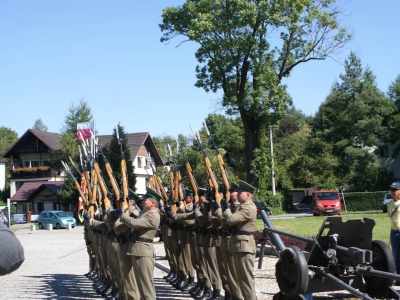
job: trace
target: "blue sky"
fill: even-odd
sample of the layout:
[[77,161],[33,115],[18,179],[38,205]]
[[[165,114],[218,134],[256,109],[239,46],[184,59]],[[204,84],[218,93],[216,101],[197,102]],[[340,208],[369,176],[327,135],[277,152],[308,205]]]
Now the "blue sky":
[[[77,105],[82,97],[89,104],[96,123],[97,134],[111,134],[116,122],[120,122],[127,132],[149,132],[153,136],[181,134],[190,135],[190,125],[200,129],[204,117],[213,112],[223,113],[217,103],[221,94],[208,93],[194,86],[196,61],[194,55],[196,44],[186,43],[177,48],[178,41],[172,41],[169,45],[160,42],[161,33],[158,27],[163,7],[182,5],[183,0],[139,1],[70,0],[66,1],[42,0],[1,0],[0,5],[0,109],[0,126],[6,126],[16,131],[20,137],[40,117],[50,132],[60,132],[70,105]],[[355,39],[347,45],[337,60],[342,62],[351,51],[355,52],[365,66],[369,66],[377,78],[378,87],[386,92],[389,85],[400,73],[400,61],[399,56],[400,0],[354,0],[337,2],[346,9],[347,16],[343,18],[343,24],[353,28],[355,33]],[[289,78],[284,81],[296,107],[308,115],[313,115],[328,94],[333,83],[345,69],[340,63],[332,59],[314,61],[296,67]]]

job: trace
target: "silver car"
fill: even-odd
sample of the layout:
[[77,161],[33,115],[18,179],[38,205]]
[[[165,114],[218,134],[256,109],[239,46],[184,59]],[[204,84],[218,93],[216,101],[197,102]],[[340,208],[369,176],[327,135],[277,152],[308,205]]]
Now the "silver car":
[[382,209],[383,213],[386,213],[387,211],[387,203],[394,198],[392,197],[391,192],[387,192],[383,199],[382,204]]

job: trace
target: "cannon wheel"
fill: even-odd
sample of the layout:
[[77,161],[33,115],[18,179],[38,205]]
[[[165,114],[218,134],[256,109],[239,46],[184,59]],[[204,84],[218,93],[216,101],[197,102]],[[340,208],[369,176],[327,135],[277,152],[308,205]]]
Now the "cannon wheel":
[[[395,273],[395,265],[393,257],[391,252],[388,246],[383,242],[375,239],[372,243],[371,249],[373,252],[373,262],[369,265],[376,270],[386,272]],[[366,292],[373,296],[386,296],[389,287],[393,285],[393,280],[380,277],[376,276],[366,276],[364,277],[366,284]]]
[[276,276],[279,288],[281,292],[285,299],[297,299],[299,294],[303,294],[307,291],[309,278],[308,275],[308,265],[305,257],[303,253],[298,246],[290,246],[280,253],[280,257],[275,267],[276,271]]

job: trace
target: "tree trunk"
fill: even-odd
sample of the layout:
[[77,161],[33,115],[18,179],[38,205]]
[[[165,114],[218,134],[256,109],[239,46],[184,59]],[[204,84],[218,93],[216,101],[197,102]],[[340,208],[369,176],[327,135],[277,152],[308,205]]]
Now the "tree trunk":
[[245,142],[246,164],[247,182],[257,188],[258,188],[258,184],[259,176],[256,171],[254,164],[252,162],[254,159],[254,150],[260,146],[260,142],[258,136],[259,129],[257,124],[248,117],[244,111],[241,111],[241,118],[243,123],[245,135]]

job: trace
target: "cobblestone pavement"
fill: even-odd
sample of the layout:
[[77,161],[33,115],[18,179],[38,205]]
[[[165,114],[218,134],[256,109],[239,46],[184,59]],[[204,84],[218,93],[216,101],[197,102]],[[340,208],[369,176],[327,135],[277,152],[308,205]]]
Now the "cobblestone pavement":
[[[88,258],[83,238],[83,227],[78,226],[71,230],[62,229],[58,230],[38,230],[30,231],[29,225],[13,225],[12,229],[20,240],[25,249],[25,261],[19,269],[11,274],[0,278],[0,300],[27,299],[102,299],[92,290],[92,282],[83,275],[88,271]],[[166,275],[169,269],[165,256],[163,244],[155,242],[155,246],[157,258],[154,279],[156,287],[157,299],[163,300],[182,299],[192,299],[189,295],[176,290],[164,281],[162,277]],[[274,274],[275,270],[276,257],[268,256],[264,258],[262,270],[257,269],[258,262],[256,260],[254,272],[256,281],[257,300],[263,300],[270,299],[279,291]],[[313,299],[353,299],[353,296],[346,292],[341,292],[313,294]]]

